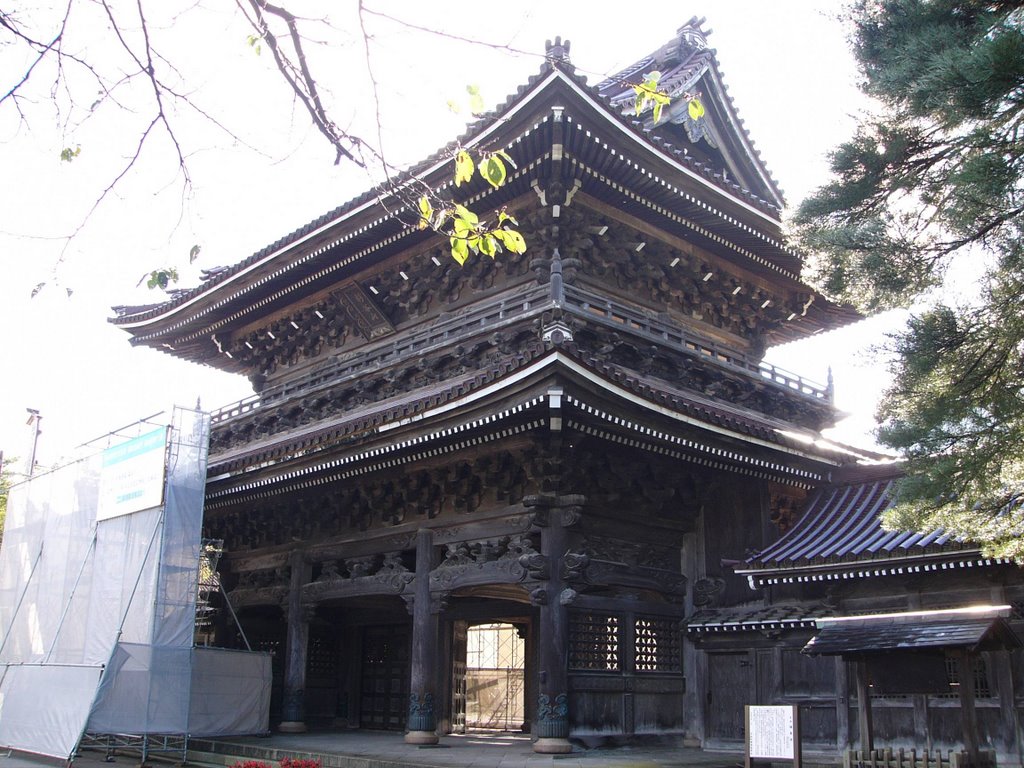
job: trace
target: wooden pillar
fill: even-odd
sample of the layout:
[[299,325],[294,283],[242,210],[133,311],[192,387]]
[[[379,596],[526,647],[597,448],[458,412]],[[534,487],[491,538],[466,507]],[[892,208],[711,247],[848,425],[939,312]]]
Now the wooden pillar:
[[349,626],[346,630],[345,636],[348,641],[349,653],[347,663],[347,709],[348,727],[352,729],[360,728],[362,716],[361,708],[363,649],[363,627]]
[[856,685],[858,700],[858,720],[859,740],[861,751],[867,754],[873,750],[873,730],[868,669],[866,661],[858,660],[855,664]]
[[[692,638],[684,631],[682,641],[682,658],[686,684],[683,696],[685,732],[682,745],[689,747],[702,747],[705,737],[705,716],[707,677],[707,659],[705,653],[697,648]],[[704,514],[702,509],[697,515],[694,531],[687,533],[683,536],[681,571],[687,578],[687,589],[684,605],[686,619],[690,618],[698,607],[693,604],[694,588],[702,574],[706,573],[706,564],[704,554]]]
[[416,545],[416,575],[414,584],[412,649],[409,706],[405,742],[410,744],[427,745],[438,743],[435,701],[437,694],[438,668],[438,608],[432,608],[430,590],[430,573],[434,565],[433,533],[428,529],[422,529],[417,532]]
[[311,568],[305,563],[302,551],[296,551],[291,554],[289,592],[285,608],[287,628],[282,711],[282,720],[278,727],[279,732],[298,733],[307,731],[305,721],[305,688],[307,661],[309,620],[313,611],[309,611],[301,604],[301,588],[311,578]]
[[834,667],[836,698],[836,747],[840,755],[851,747],[849,713],[849,685],[847,664],[837,655],[834,659]]
[[999,736],[1002,740],[1002,750],[1005,754],[1017,756],[1018,761],[1024,762],[1024,737],[1021,730],[1021,724],[1015,704],[1015,689],[1019,682],[1014,676],[1010,652],[1006,650],[989,653],[990,665],[990,679],[996,683],[1000,721]]
[[569,540],[567,528],[578,519],[580,497],[534,497],[526,501],[529,506],[542,507],[535,517],[541,531],[541,554],[546,572],[546,581],[533,594],[533,600],[539,607],[538,648],[537,707],[533,730],[537,738],[533,747],[535,752],[543,754],[562,754],[570,752],[568,705],[568,664],[569,618],[566,606],[575,594],[566,583],[566,574],[570,569],[566,562]]
[[929,715],[928,694],[916,694],[911,696],[913,708],[913,716],[914,732],[917,736],[919,740],[923,737],[923,746],[930,751],[933,749],[931,733],[929,722],[930,718]]
[[975,704],[974,679],[974,654],[962,649],[958,649],[953,653],[958,662],[959,674],[959,684],[958,689],[965,751],[970,765],[979,766],[979,740]]

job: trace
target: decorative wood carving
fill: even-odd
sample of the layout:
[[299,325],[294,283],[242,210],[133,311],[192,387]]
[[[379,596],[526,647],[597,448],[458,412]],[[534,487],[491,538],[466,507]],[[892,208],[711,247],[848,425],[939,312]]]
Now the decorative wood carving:
[[234,339],[224,346],[225,350],[251,374],[257,374],[264,377],[275,372],[278,368],[291,366],[303,360],[315,357],[326,351],[340,349],[348,341],[352,325],[346,313],[333,296],[322,301],[274,321],[266,327]]
[[491,334],[488,339],[471,345],[459,346],[425,357],[410,356],[402,365],[379,372],[373,372],[330,389],[323,389],[296,396],[279,404],[268,404],[251,413],[215,426],[211,435],[211,454],[216,454],[310,424],[325,421],[356,408],[443,381],[451,381],[467,374],[501,365],[517,365],[543,353],[543,344],[535,330],[531,328]]
[[797,522],[806,503],[807,491],[773,482],[769,482],[769,519],[778,529],[780,534],[787,532]]
[[[527,453],[502,451],[495,454],[457,462],[448,466],[378,479],[362,478],[362,484],[311,491],[305,496],[263,502],[241,510],[226,512],[206,518],[205,525],[208,537],[224,539],[234,551],[267,546],[278,542],[296,540],[317,542],[333,535],[391,527],[421,519],[432,519],[442,515],[462,515],[477,510],[483,504],[497,506],[513,504],[522,499],[529,482],[523,467],[528,461]],[[324,560],[332,559],[323,551],[319,556]],[[526,523],[525,517],[517,524],[522,528]],[[404,544],[390,549],[406,548]]]
[[695,581],[693,588],[693,604],[696,609],[711,609],[717,607],[726,585],[723,579],[716,577],[706,577]]
[[327,561],[322,564],[320,576],[312,582],[301,587],[303,601],[313,602],[329,598],[382,594],[403,594],[416,575],[405,566],[400,552],[389,552],[380,557],[376,555],[346,558],[343,563],[344,575],[336,561]]
[[[501,278],[502,273],[508,278],[522,275],[527,271],[528,259],[524,254],[503,253],[500,259],[475,258],[460,267],[441,248],[422,253],[402,263],[395,269],[374,276],[373,284],[380,294],[379,300],[391,323],[396,326],[425,315],[433,308],[453,305],[470,295],[491,290]],[[534,241],[530,240],[531,224],[529,217],[520,220],[520,230],[533,246]]]
[[331,295],[345,311],[352,324],[367,341],[372,341],[395,333],[395,328],[367,294],[357,283],[353,282],[340,289],[333,291]]
[[583,542],[584,551],[594,560],[600,560],[615,563],[620,563],[628,567],[643,566],[669,572],[678,572],[680,565],[680,552],[679,545],[664,545],[599,535],[588,533]]
[[431,589],[442,588],[449,590],[467,586],[492,583],[515,583],[534,577],[536,570],[531,570],[529,564],[542,557],[535,550],[533,541],[527,536],[517,536],[447,544],[444,557],[438,567],[433,570],[430,577]]
[[642,234],[625,225],[581,207],[575,206],[564,210],[559,221],[562,257],[578,259],[582,265],[582,274],[628,294],[639,302],[727,332],[760,346],[765,335],[779,326],[793,313],[800,314],[811,294],[785,296],[728,273],[720,265],[712,266],[707,256],[696,249],[678,250]]

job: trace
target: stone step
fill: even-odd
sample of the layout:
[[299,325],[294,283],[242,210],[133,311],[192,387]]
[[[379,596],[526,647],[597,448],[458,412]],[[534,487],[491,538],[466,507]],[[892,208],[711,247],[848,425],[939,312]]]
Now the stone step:
[[248,744],[235,744],[198,739],[194,739],[189,742],[186,765],[201,768],[226,768],[238,762],[257,761],[269,764],[270,768],[278,768],[279,761],[287,757],[319,760],[322,768],[420,768],[436,768],[436,764],[411,762],[406,758],[391,759],[386,757],[363,755],[365,756],[314,752]]

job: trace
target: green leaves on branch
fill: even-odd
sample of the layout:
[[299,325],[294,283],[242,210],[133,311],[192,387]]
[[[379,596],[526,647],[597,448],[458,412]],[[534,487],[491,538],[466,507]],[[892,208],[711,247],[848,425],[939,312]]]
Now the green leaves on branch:
[[255,34],[249,34],[246,39],[247,43],[253,50],[258,57],[261,53],[261,46],[262,36]]
[[495,189],[499,188],[505,183],[507,176],[506,162],[514,168],[515,164],[511,157],[503,150],[482,154],[478,163],[475,162],[469,152],[461,149],[456,155],[454,180],[457,187],[472,181],[474,170],[478,170],[481,177],[485,179]]
[[158,289],[166,290],[172,282],[177,282],[179,278],[179,274],[176,268],[172,267],[167,267],[154,270],[149,273],[146,285],[148,289]]
[[[493,258],[503,251],[519,254],[524,253],[527,247],[525,239],[517,229],[519,223],[502,208],[493,223],[485,220],[462,204],[445,202],[430,194],[424,194],[418,199],[419,229],[430,229],[448,236],[453,259],[461,265],[472,255],[479,254]],[[453,180],[457,187],[472,181],[475,171],[496,190],[504,185],[508,177],[507,166],[516,167],[510,155],[503,150],[482,153],[476,161],[468,150],[460,149],[455,156]]]
[[[1024,465],[1019,447],[1024,443],[1024,313],[1020,310],[1024,288],[1024,98],[1024,22],[1018,2],[984,3],[973,0],[854,0],[850,10],[854,51],[864,78],[862,88],[880,104],[875,115],[864,115],[854,136],[831,153],[832,178],[801,206],[794,220],[800,242],[817,263],[814,277],[827,293],[852,301],[866,311],[918,304],[908,326],[892,341],[892,381],[879,408],[879,440],[907,458],[894,509],[885,516],[885,524],[899,530],[937,531],[982,546],[986,554],[1024,560]],[[942,285],[954,290],[942,296]]]
[[76,146],[76,148],[72,149],[68,147],[63,148],[60,153],[60,161],[70,163],[80,155],[81,151],[81,146]]
[[471,210],[458,203],[436,209],[425,194],[419,199],[420,229],[430,228],[448,236],[453,259],[462,266],[472,253],[492,257],[504,251],[520,254],[526,251],[526,241],[520,232],[512,228],[518,226],[518,221],[504,210],[499,211],[495,223],[482,220]]

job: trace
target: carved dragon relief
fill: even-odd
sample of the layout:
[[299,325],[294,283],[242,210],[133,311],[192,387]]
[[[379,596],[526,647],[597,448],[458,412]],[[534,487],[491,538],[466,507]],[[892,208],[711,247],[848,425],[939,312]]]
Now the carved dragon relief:
[[450,590],[468,586],[492,583],[514,583],[537,577],[537,569],[531,566],[540,556],[534,547],[533,541],[528,535],[496,538],[446,544],[444,558],[430,574],[431,589]]
[[233,607],[238,608],[252,606],[279,606],[287,596],[289,589],[289,579],[290,569],[286,566],[238,572],[238,582],[228,594],[228,597]]
[[402,594],[416,576],[405,566],[400,552],[390,552],[380,556],[373,555],[348,558],[342,561],[327,561],[321,564],[321,571],[318,578],[302,587],[302,601],[316,602],[325,598],[380,594]]

